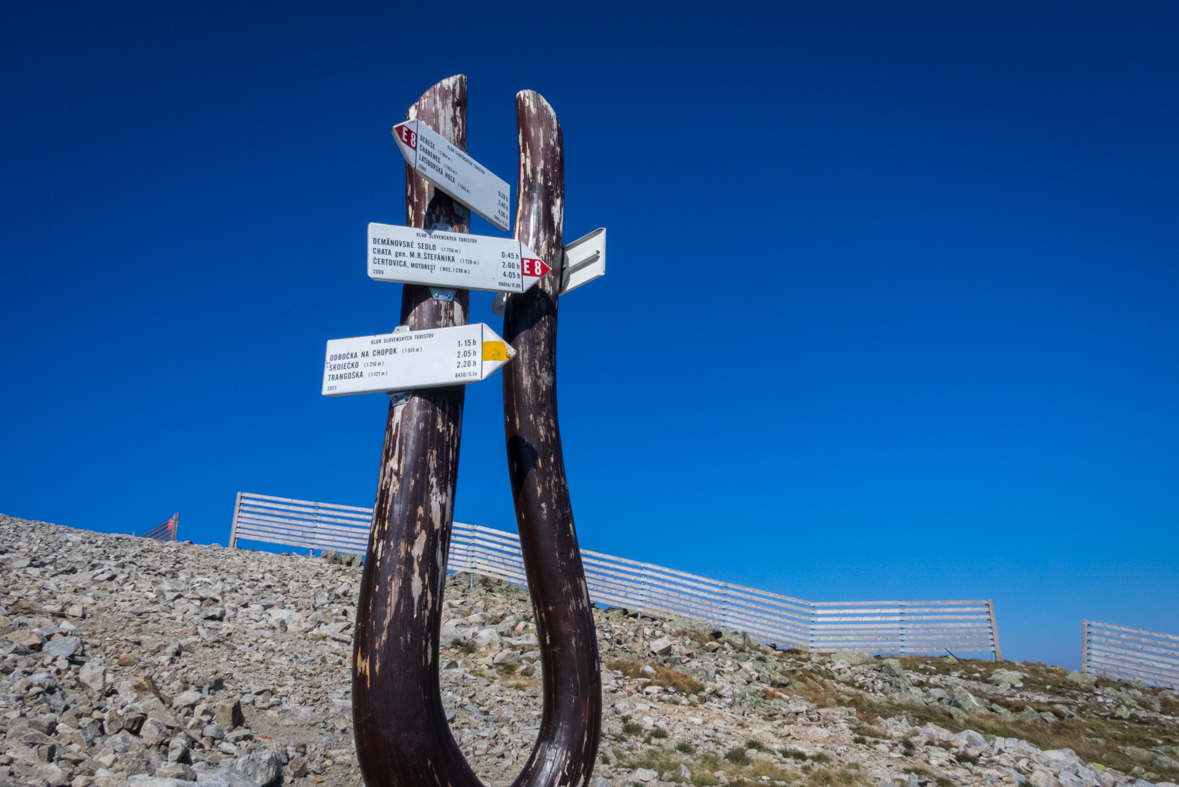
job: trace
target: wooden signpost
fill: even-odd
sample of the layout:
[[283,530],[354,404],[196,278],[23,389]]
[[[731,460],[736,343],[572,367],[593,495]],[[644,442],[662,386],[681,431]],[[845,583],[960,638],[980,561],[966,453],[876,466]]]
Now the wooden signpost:
[[[519,133],[519,199],[513,240],[469,235],[469,209],[508,230],[509,187],[466,154],[466,79],[458,75],[435,85],[415,103],[393,133],[406,162],[407,226],[369,225],[369,277],[403,284],[400,327],[392,333],[328,341],[322,392],[327,396],[386,391],[391,394],[372,523],[360,591],[354,639],[353,711],[358,761],[368,787],[482,787],[449,730],[439,687],[439,633],[454,504],[465,387],[504,367],[504,406],[508,462],[520,539],[538,631],[543,684],[542,715],[536,745],[513,787],[584,787],[590,780],[601,727],[600,667],[595,632],[566,481],[556,409],[556,329],[558,296],[605,273],[604,229],[563,248],[564,161],[561,128],[550,105],[530,90],[516,96]],[[504,316],[504,339],[485,324],[468,325],[469,289],[498,291],[495,310]]]
[[[519,354],[503,375],[505,431],[509,471],[524,563],[537,620],[544,689],[543,713],[537,743],[516,785],[589,785],[601,728],[601,679],[595,627],[573,519],[557,414],[556,373],[557,322],[561,275],[550,275],[528,292],[507,296],[503,334]],[[546,259],[562,260],[564,190],[563,137],[555,112],[539,93],[523,90],[516,98],[520,167],[515,237]]]

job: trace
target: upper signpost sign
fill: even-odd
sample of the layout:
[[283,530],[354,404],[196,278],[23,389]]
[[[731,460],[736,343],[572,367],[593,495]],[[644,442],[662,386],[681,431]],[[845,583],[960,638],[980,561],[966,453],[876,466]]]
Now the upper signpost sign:
[[415,172],[430,181],[439,189],[503,230],[510,231],[510,190],[507,183],[494,175],[461,150],[416,118],[393,127],[393,135],[407,162]]
[[525,245],[514,239],[425,230],[409,227],[371,223],[368,227],[368,274],[373,280],[427,285],[435,287],[517,293],[523,292],[535,285],[551,268]]

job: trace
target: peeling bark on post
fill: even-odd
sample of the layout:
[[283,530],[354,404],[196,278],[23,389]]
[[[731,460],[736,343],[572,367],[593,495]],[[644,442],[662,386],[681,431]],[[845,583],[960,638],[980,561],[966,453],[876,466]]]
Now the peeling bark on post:
[[[439,689],[438,639],[458,466],[465,385],[417,390],[407,402],[389,409],[370,538],[362,577],[355,629],[353,673],[353,716],[359,763],[367,785],[442,785],[438,768],[455,759],[465,764],[447,725]],[[436,84],[409,109],[406,119],[419,118],[459,148],[466,149],[466,79],[461,74]],[[406,167],[406,226],[470,232],[470,213]],[[404,284],[400,322],[416,330],[468,324],[469,292],[458,289],[452,302],[434,300],[427,286]],[[468,782],[479,784],[472,773]]]
[[516,96],[519,134],[519,181],[515,236],[553,267],[530,291],[507,298],[503,336],[518,353],[514,361],[503,369],[505,424],[508,462],[523,557],[538,628],[544,682],[542,716],[538,743],[515,785],[588,785],[597,750],[601,721],[601,680],[595,628],[572,513],[558,424],[556,390],[556,333],[563,250],[564,173],[562,131],[553,109],[538,93],[524,90]]

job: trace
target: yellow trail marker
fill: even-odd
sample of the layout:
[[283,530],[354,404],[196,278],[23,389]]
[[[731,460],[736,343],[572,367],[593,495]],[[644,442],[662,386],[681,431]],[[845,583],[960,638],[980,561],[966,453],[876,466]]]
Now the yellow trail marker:
[[482,361],[507,361],[513,358],[516,353],[504,341],[484,341],[482,345]]

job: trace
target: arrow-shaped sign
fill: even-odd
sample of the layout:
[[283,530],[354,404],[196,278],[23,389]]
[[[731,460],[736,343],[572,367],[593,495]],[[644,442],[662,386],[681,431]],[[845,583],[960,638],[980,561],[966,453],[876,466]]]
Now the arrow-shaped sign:
[[373,280],[427,285],[435,287],[520,293],[534,286],[551,268],[525,245],[514,239],[454,233],[375,223],[368,225],[368,274]]
[[[563,247],[561,282],[558,292],[563,295],[605,274],[605,244],[606,232],[605,228],[600,228]],[[502,291],[496,297],[491,306],[492,311],[500,317],[504,318],[508,294]]]
[[515,351],[485,323],[414,331],[400,329],[389,334],[332,340],[327,343],[322,393],[327,396],[396,391],[442,386],[467,384],[485,379],[515,356]]
[[427,179],[439,189],[505,231],[510,230],[510,189],[508,184],[477,163],[468,155],[417,119],[412,119],[393,127],[393,134],[402,153],[411,168],[419,175]]

